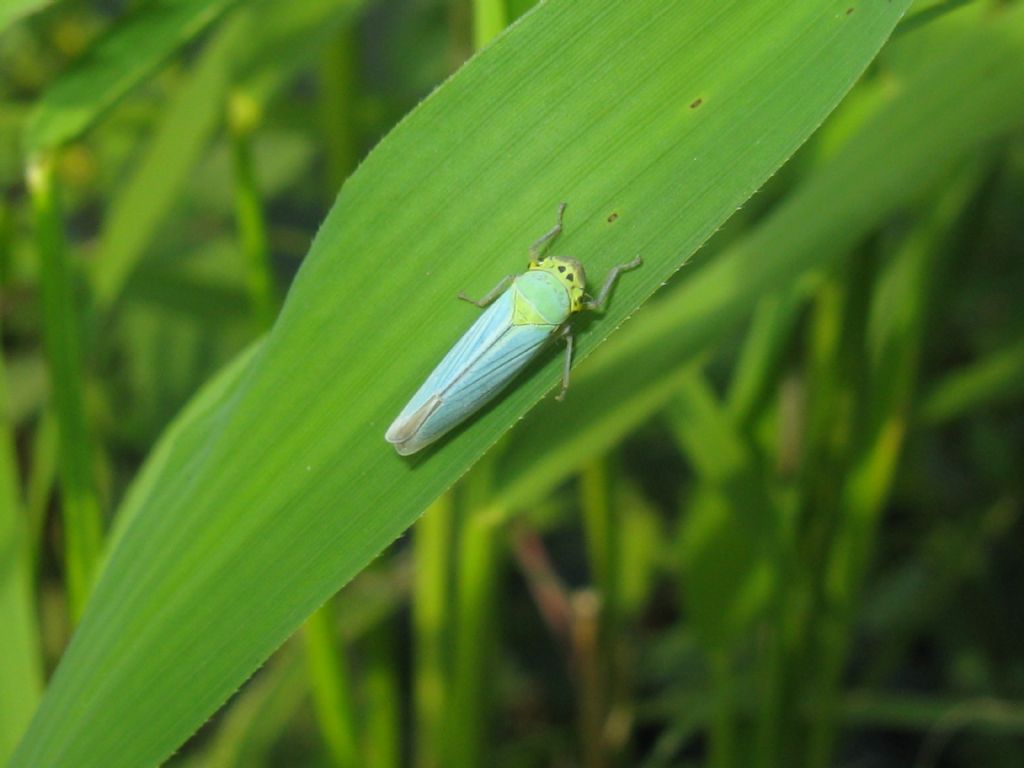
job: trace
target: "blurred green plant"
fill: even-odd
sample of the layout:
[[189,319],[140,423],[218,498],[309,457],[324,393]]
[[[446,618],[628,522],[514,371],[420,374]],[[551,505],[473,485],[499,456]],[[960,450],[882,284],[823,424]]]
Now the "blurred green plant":
[[[12,554],[0,579],[0,756],[18,765],[372,765],[827,765],[868,755],[880,765],[1018,765],[1024,693],[1012,599],[1020,582],[1021,350],[1024,228],[1024,3],[919,1],[865,2],[632,3],[607,6],[522,0],[319,0],[303,3],[189,1],[144,3],[118,18],[105,7],[16,2],[0,13],[0,134],[19,137],[0,150],[0,292],[10,432],[0,443],[0,548]],[[562,200],[570,203],[562,248],[597,274],[639,251],[646,263],[618,288],[608,315],[583,324],[569,400],[538,402],[560,375],[553,354],[462,430],[411,462],[394,456],[381,434],[406,397],[474,316],[452,298],[518,269],[531,236]],[[408,557],[402,545],[365,567],[425,510]],[[664,282],[670,283],[606,344],[598,344]],[[42,688],[40,657],[53,673],[31,726]],[[709,238],[696,267],[677,270]],[[812,140],[776,173],[838,104]]]

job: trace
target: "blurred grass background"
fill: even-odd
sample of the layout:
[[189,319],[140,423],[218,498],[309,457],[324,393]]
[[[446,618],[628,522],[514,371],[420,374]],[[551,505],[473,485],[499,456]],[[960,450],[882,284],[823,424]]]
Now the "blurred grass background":
[[[633,336],[629,325],[588,362],[564,406],[544,402],[430,509],[414,529],[314,616],[171,761],[170,765],[501,766],[1018,766],[1024,764],[1024,525],[1021,520],[1024,449],[1024,3],[977,1],[915,5],[873,67],[815,136],[655,299]],[[532,5],[527,0],[314,0],[303,4],[16,2],[0,16],[0,406],[0,761],[12,752],[81,613],[105,544],[125,523],[110,519],[147,454],[194,392],[265,332],[340,184],[376,141],[436,85]],[[114,101],[48,124],[33,106],[58,97],[75,104],[74,63],[108,45],[114,30],[138,49],[133,66],[108,72]],[[573,435],[545,433],[545,412],[594,397],[617,406]],[[154,15],[189,35],[158,51],[146,20]],[[746,324],[708,325],[722,306],[749,305]],[[686,313],[706,321],[688,336],[676,331]],[[772,252],[792,256],[784,268],[771,267]]]

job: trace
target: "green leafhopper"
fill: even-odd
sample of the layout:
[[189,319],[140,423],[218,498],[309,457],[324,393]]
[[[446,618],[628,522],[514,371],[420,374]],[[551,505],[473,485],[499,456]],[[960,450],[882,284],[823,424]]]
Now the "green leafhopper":
[[478,302],[460,294],[461,298],[486,309],[434,370],[388,429],[385,437],[402,456],[415,453],[438,439],[470,417],[508,385],[523,368],[554,338],[565,338],[566,348],[562,387],[557,399],[562,399],[569,385],[573,340],[569,320],[573,314],[585,310],[602,312],[612,289],[620,274],[641,264],[641,257],[612,268],[594,299],[585,294],[586,278],[582,265],[573,258],[544,255],[548,246],[561,233],[565,203],[559,206],[557,224],[531,246],[528,269],[524,274],[507,276]]

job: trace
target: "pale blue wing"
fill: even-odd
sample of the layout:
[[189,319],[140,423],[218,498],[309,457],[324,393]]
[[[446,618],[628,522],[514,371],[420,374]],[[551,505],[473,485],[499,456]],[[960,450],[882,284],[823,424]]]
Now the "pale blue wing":
[[410,401],[388,431],[387,438],[403,454],[411,453],[434,441],[469,417],[505,387],[535,356],[558,326],[550,325],[515,325],[511,324],[515,292],[513,288],[501,296],[487,309],[449,352]]
[[512,325],[504,334],[470,365],[465,374],[456,381],[442,397],[444,406],[450,408],[455,412],[473,413],[497,394],[531,361],[550,338],[557,326],[543,325]]
[[474,323],[449,351],[424,382],[402,411],[395,421],[395,425],[406,421],[421,408],[430,397],[444,393],[452,384],[484,350],[493,345],[508,328],[512,320],[514,301],[513,290],[508,290],[498,298],[482,312]]
[[543,325],[512,325],[451,384],[447,391],[438,394],[440,398],[436,406],[419,428],[407,448],[417,450],[439,438],[472,415],[510,383],[515,377],[536,355],[550,338],[555,327]]

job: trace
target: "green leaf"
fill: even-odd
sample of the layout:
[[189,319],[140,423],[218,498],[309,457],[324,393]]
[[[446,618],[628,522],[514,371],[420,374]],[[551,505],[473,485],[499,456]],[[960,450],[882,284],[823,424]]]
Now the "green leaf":
[[42,690],[42,665],[39,655],[40,639],[33,606],[30,574],[31,546],[18,487],[18,471],[9,416],[4,361],[0,358],[0,616],[4,617],[0,630],[0,763],[5,763],[28,724],[40,699]]
[[921,421],[929,425],[941,424],[981,407],[1017,401],[1024,395],[1024,340],[949,374],[931,389],[921,403],[919,417]]
[[1019,737],[1024,734],[1024,709],[1018,700],[1007,700],[988,696],[972,699],[940,697],[861,690],[850,694],[843,703],[843,715],[846,723],[853,727],[877,728],[887,730],[905,730],[929,734],[934,732],[936,723],[956,720],[958,729],[965,733]]
[[45,158],[30,165],[28,176],[38,261],[44,344],[52,387],[51,400],[58,424],[58,462],[65,557],[64,564],[68,586],[68,600],[71,617],[76,621],[88,597],[102,546],[102,510],[94,475],[95,450],[85,403],[79,316],[75,300],[70,253],[64,229],[57,185],[52,162]]
[[454,300],[459,290],[481,292],[524,263],[527,243],[550,226],[556,204],[568,200],[567,230],[558,250],[580,256],[595,276],[640,251],[646,264],[622,279],[609,312],[579,337],[583,357],[648,296],[805,140],[866,67],[907,6],[907,1],[851,7],[852,2],[699,1],[684,4],[645,0],[624,4],[584,4],[553,0],[526,16],[423,103],[384,140],[346,184],[311,249],[274,329],[224,399],[187,433],[192,449],[172,455],[111,554],[88,610],[13,764],[135,765],[159,762],[184,740],[313,610],[399,534],[557,381],[560,363],[555,355],[467,427],[425,454],[403,461],[382,439],[387,425],[432,366],[474,318],[474,308]]
[[100,118],[110,107],[151,74],[172,54],[199,34],[233,4],[234,0],[159,0],[144,5],[138,12],[117,24],[75,65],[47,89],[29,120],[26,130],[26,144],[29,151],[38,151],[56,147],[76,138]]
[[213,40],[168,104],[152,139],[127,180],[120,185],[104,224],[92,277],[96,304],[103,310],[114,301],[127,278],[156,233],[163,219],[187,182],[201,153],[207,146],[221,118],[228,84],[230,59],[239,34],[238,25],[228,24]]
[[0,35],[11,25],[21,18],[36,12],[51,4],[54,0],[5,0],[4,4],[0,4]]
[[[550,398],[539,404],[509,437],[495,490],[502,503],[513,508],[532,503],[593,456],[600,454],[665,405],[686,379],[693,359],[748,316],[761,296],[793,291],[804,277],[831,264],[895,210],[916,201],[986,144],[1024,122],[1024,101],[1018,97],[1024,76],[1024,6],[1012,6],[997,12],[975,4],[952,14],[921,40],[918,33],[900,38],[898,62],[884,75],[884,87],[871,89],[879,103],[867,110],[858,98],[855,113],[870,115],[754,229],[635,318],[574,373],[573,386],[565,402],[556,404]],[[795,311],[801,303],[787,296],[788,311]]]
[[681,523],[682,574],[687,607],[695,633],[712,655],[747,637],[752,624],[768,607],[781,575],[782,519],[753,450],[736,430],[730,416],[702,376],[695,370],[689,380],[684,381],[668,414],[673,430],[699,480]]
[[268,102],[277,91],[320,54],[325,47],[337,39],[339,34],[366,4],[365,0],[305,0],[300,4],[283,4],[275,0],[260,0],[247,12],[246,44],[241,48],[236,66],[242,91],[262,105]]
[[257,342],[240,354],[208,382],[180,413],[151,451],[143,469],[137,477],[120,505],[115,523],[109,535],[107,545],[108,552],[116,551],[118,543],[133,520],[143,509],[153,503],[153,499],[159,488],[174,481],[193,456],[201,454],[202,442],[215,427],[218,407],[234,393],[243,373],[261,348],[262,342]]

